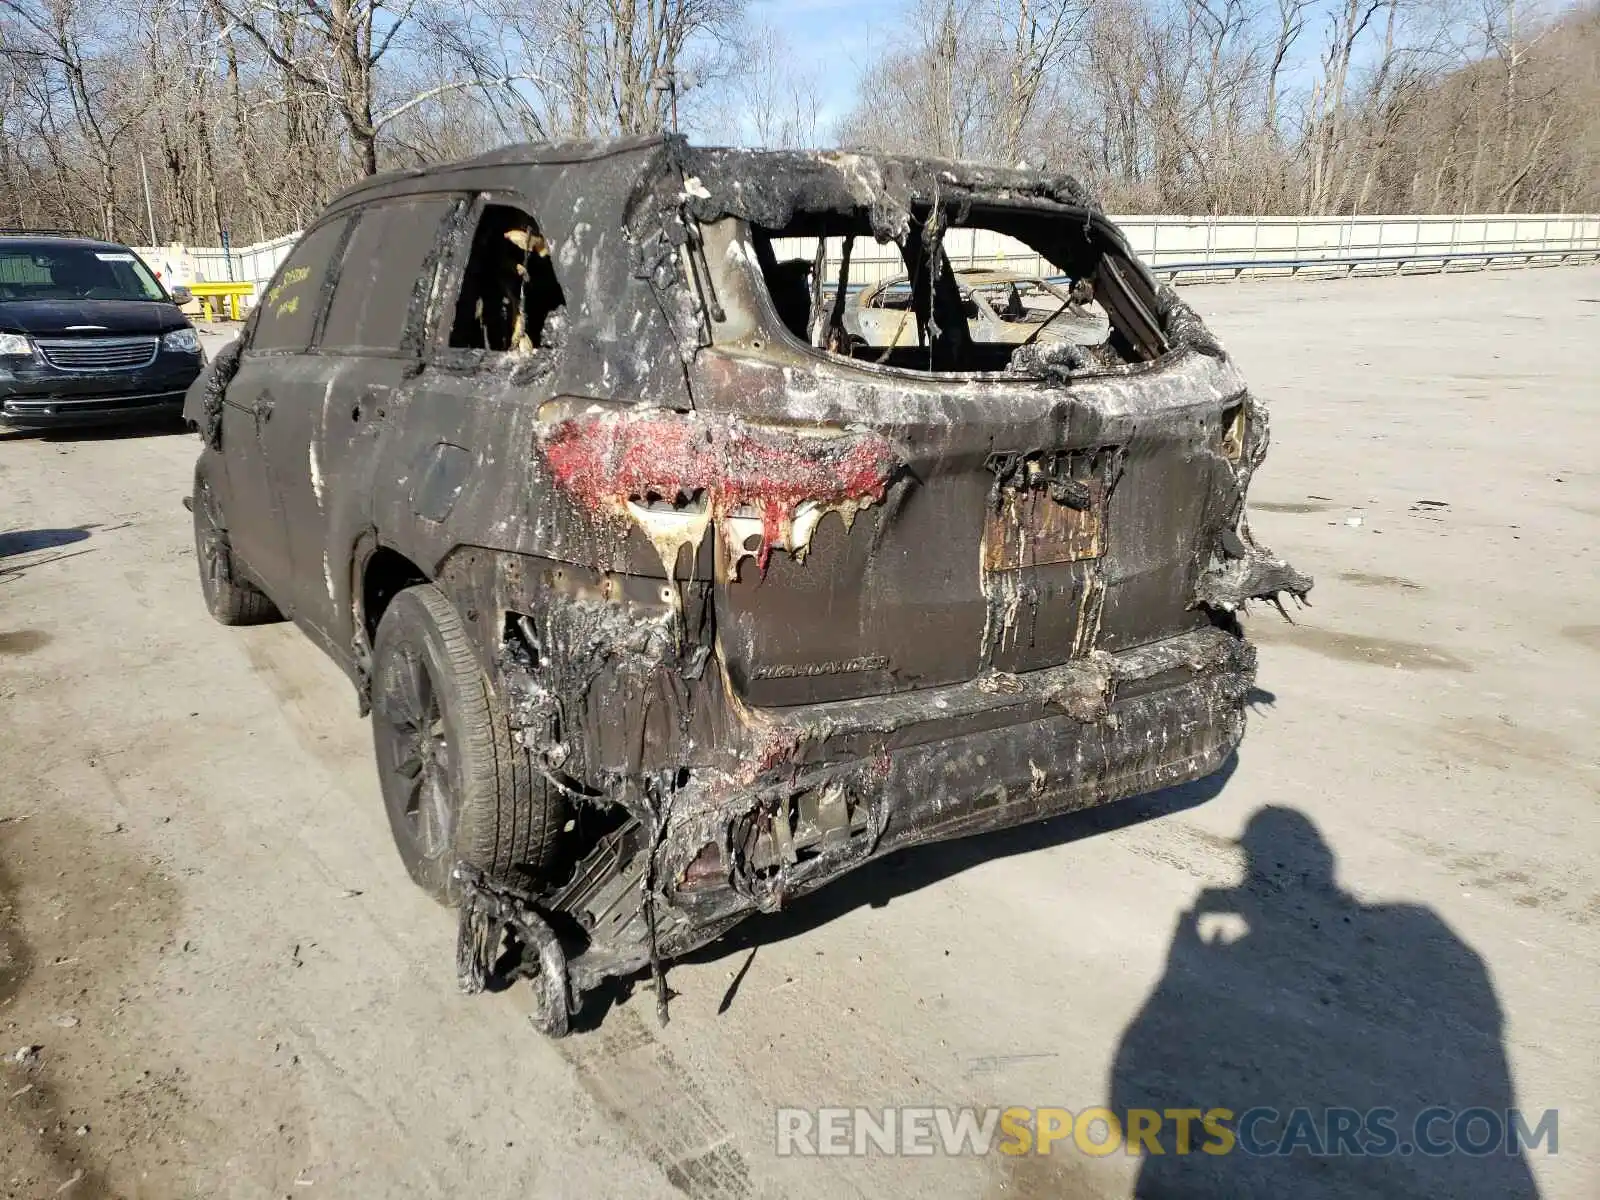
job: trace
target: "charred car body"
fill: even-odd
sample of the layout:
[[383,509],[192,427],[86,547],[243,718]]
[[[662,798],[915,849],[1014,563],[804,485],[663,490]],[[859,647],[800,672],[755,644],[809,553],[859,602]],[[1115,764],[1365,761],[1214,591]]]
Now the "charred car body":
[[[511,933],[553,1033],[599,980],[658,964],[899,847],[1015,824],[1200,777],[1218,769],[1240,740],[1255,658],[1235,615],[1253,597],[1303,596],[1311,583],[1254,543],[1244,516],[1245,489],[1268,444],[1265,412],[1197,317],[1141,268],[1090,198],[1071,180],[917,159],[701,149],[670,139],[510,148],[459,164],[370,180],[337,198],[280,269],[240,339],[190,392],[188,412],[205,437],[192,498],[203,587],[213,614],[230,623],[290,616],[345,668],[371,712],[381,781],[400,855],[419,884],[460,908],[462,986],[481,987]],[[939,238],[952,224],[987,227],[1024,241],[1072,280],[1089,281],[1110,328],[1098,345],[975,342]],[[903,252],[918,338],[878,349],[841,336],[850,246],[867,237]],[[775,238],[843,239],[845,264],[837,281],[777,261]]]

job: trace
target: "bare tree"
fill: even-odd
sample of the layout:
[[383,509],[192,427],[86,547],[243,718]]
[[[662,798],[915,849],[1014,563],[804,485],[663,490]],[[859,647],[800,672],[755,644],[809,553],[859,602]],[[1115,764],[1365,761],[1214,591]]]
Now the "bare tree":
[[1087,8],[1078,0],[995,0],[962,6],[951,0],[915,0],[903,33],[891,50],[861,74],[856,105],[841,125],[846,140],[953,157],[988,157],[1014,164],[1031,157],[1037,162],[1043,147],[1036,135],[1043,102],[1053,94],[1069,51],[1087,25]]
[[[48,74],[39,76],[40,86],[54,93],[42,102],[51,110],[52,126],[56,99],[63,97],[83,149],[92,156],[100,228],[108,238],[117,234],[117,162],[124,138],[154,100],[154,91],[125,57],[97,51],[106,12],[97,9],[92,15],[79,0],[0,0],[0,11],[10,16],[13,28],[6,37],[8,57],[31,58],[48,69]],[[135,25],[136,35],[145,31]]]
[[863,71],[857,87],[857,103],[840,125],[846,143],[956,158],[983,155],[990,150],[987,141],[994,128],[993,78],[984,66],[984,47],[978,32],[984,16],[980,10],[957,5],[953,0],[915,0],[907,28],[897,45]]
[[1311,0],[1276,0],[1276,24],[1270,51],[1264,121],[1265,129],[1275,143],[1280,139],[1279,108],[1281,81],[1286,64],[1305,27],[1307,10],[1311,7]]
[[1347,116],[1347,89],[1356,46],[1370,22],[1382,6],[1383,0],[1344,0],[1332,15],[1323,62],[1323,74],[1314,94],[1312,128],[1311,166],[1306,205],[1310,213],[1328,212],[1345,161]]
[[1600,0],[1510,0],[1018,0],[904,0],[891,44],[870,58],[838,130],[825,130],[824,64],[770,30],[744,24],[745,0],[0,0],[0,221],[67,226],[119,237],[260,238],[304,227],[339,186],[374,170],[468,155],[511,140],[648,133],[670,127],[780,147],[842,139],[847,145],[1067,168],[1088,177],[1113,208],[1177,213],[1600,209]]
[[730,83],[729,95],[736,103],[742,119],[741,138],[755,146],[790,149],[818,145],[822,110],[820,75],[816,64],[804,61],[794,45],[774,27],[764,24],[752,28],[745,34],[742,67]]
[[1079,0],[996,0],[993,10],[994,26],[1005,67],[1008,86],[1001,99],[999,145],[1002,160],[1015,165],[1026,155],[1026,139],[1041,99],[1071,46],[1080,35],[1087,20],[1087,5]]

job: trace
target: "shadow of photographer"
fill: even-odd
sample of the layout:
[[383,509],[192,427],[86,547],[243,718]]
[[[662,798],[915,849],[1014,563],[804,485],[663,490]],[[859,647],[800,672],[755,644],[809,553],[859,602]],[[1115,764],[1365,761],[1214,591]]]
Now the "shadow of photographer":
[[[1135,1196],[1312,1199],[1319,1197],[1537,1197],[1538,1191],[1526,1158],[1505,1152],[1507,1113],[1516,1103],[1502,1038],[1505,1021],[1483,960],[1430,909],[1414,904],[1363,904],[1337,885],[1334,854],[1310,818],[1292,808],[1268,806],[1252,815],[1240,840],[1248,871],[1241,887],[1205,890],[1178,921],[1163,978],[1125,1031],[1111,1072],[1111,1110],[1231,1109],[1240,1143],[1230,1153],[1176,1153],[1172,1124],[1162,1125],[1160,1156],[1145,1145]],[[1424,1153],[1452,1140],[1487,1152]],[[1373,1109],[1393,1109],[1390,1138],[1376,1124]],[[1431,1108],[1450,1113],[1417,1128]],[[1464,1130],[1458,1118],[1466,1109],[1479,1112]]]

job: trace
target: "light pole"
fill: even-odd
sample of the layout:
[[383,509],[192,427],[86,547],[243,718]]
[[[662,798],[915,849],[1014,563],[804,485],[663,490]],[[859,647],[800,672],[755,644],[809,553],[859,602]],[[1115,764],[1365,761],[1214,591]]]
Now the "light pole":
[[139,153],[139,159],[150,240],[149,244],[152,248],[158,245],[152,205],[150,187],[145,157],[142,149]]
[[674,67],[666,67],[656,73],[650,84],[651,90],[660,93],[666,93],[669,99],[670,130],[675,133],[679,132],[678,98],[680,90],[687,91],[696,86],[697,80],[693,72],[680,72]]

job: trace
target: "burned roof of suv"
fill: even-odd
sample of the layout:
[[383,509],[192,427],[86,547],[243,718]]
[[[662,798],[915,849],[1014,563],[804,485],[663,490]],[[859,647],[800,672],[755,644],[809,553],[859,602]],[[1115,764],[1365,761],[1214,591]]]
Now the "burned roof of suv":
[[[691,361],[707,339],[702,297],[682,275],[679,252],[694,239],[693,225],[735,216],[776,235],[808,236],[856,233],[903,244],[926,220],[925,238],[942,225],[975,225],[1017,236],[1068,275],[1088,274],[1102,250],[1114,249],[1153,300],[1156,286],[1084,186],[1071,176],[937,159],[834,151],[769,151],[692,146],[679,135],[630,139],[514,144],[463,161],[371,177],[335,197],[320,220],[338,217],[374,201],[430,196],[481,194],[491,203],[526,203],[548,244],[567,304],[565,354],[543,357],[523,370],[556,371],[560,388],[570,395],[627,395],[642,403],[692,409],[681,364]],[[459,241],[470,232],[466,220],[454,220],[446,235]]]
[[[627,218],[637,218],[640,203],[659,180],[680,175],[686,185],[677,198],[698,221],[734,215],[771,230],[790,226],[797,213],[845,212],[865,208],[872,212],[873,232],[889,241],[905,237],[905,217],[912,206],[963,205],[976,201],[1096,215],[1102,211],[1089,189],[1073,176],[942,159],[845,151],[780,151],[693,146],[676,134],[605,141],[567,141],[511,144],[466,160],[374,176],[347,189],[332,200],[330,211],[386,195],[471,186],[472,175],[509,166],[535,167],[534,179],[582,176],[588,182],[585,192],[598,198],[608,193],[622,201]],[[554,210],[539,219],[558,225],[561,212]]]
[[[679,134],[627,139],[513,144],[458,162],[377,176],[353,186],[334,199],[325,214],[331,216],[374,200],[432,193],[487,191],[504,188],[509,167],[563,270],[565,286],[581,261],[584,291],[612,292],[611,304],[622,303],[623,275],[652,280],[666,308],[681,310],[685,298],[664,295],[672,290],[670,259],[689,237],[686,218],[705,223],[732,216],[772,232],[795,236],[869,232],[880,241],[905,243],[917,213],[939,208],[948,224],[992,226],[1020,237],[1062,270],[1074,274],[1093,261],[1092,243],[1116,249],[1138,274],[1144,272],[1087,188],[1072,176],[933,158],[837,151],[774,151],[692,146]],[[686,311],[673,319],[684,350]],[[568,294],[582,309],[588,297]]]
[[797,213],[839,213],[864,208],[871,212],[873,233],[886,240],[900,240],[906,235],[911,207],[964,206],[980,199],[1014,206],[1038,203],[1085,212],[1100,211],[1088,190],[1073,177],[946,160],[837,151],[760,151],[681,147],[681,164],[687,181],[688,207],[696,219],[709,220],[732,214],[772,230],[792,226]]

